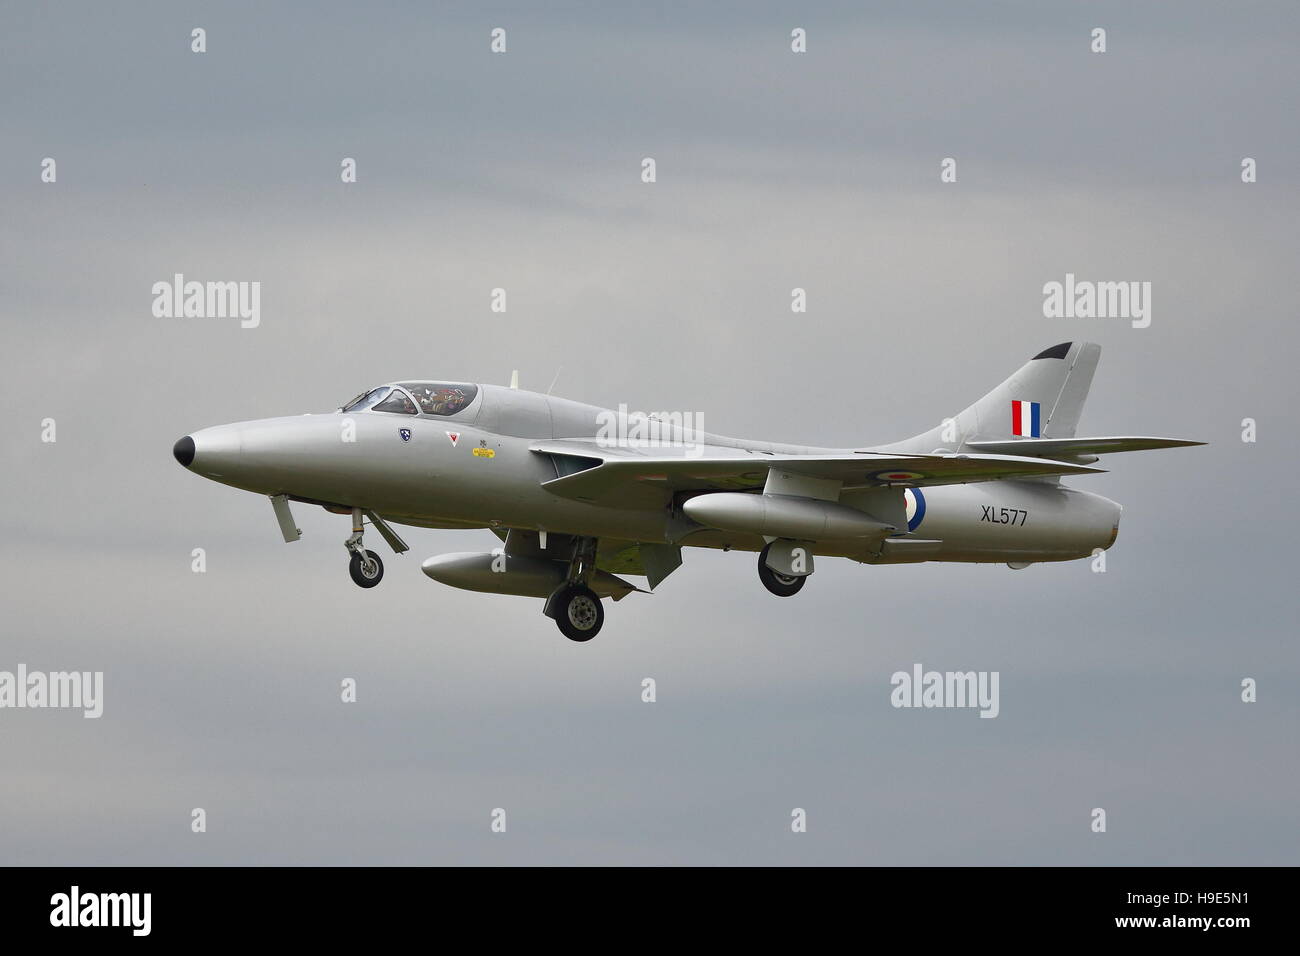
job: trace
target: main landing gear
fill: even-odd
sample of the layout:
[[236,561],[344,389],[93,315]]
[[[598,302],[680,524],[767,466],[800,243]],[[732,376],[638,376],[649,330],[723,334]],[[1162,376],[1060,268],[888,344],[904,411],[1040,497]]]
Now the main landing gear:
[[759,554],[758,563],[758,571],[760,579],[765,587],[772,593],[781,597],[793,596],[801,590],[805,583],[807,576],[798,576],[781,574],[771,569],[767,564],[767,560],[772,544],[768,543]]
[[582,585],[565,586],[550,599],[555,602],[555,619],[558,627],[565,637],[576,642],[586,642],[595,637],[603,623],[604,614],[600,598],[588,588]]
[[569,639],[576,642],[586,642],[595,637],[603,625],[604,614],[600,597],[586,585],[595,564],[596,538],[581,538],[576,542],[566,581],[549,596],[543,610],[545,615],[554,619],[560,631]]

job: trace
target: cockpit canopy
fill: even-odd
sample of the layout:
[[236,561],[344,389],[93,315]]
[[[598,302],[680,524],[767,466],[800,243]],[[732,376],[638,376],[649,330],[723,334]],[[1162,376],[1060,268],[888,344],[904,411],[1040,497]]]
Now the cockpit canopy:
[[355,412],[367,410],[412,415],[419,413],[444,417],[454,415],[468,407],[476,397],[478,390],[477,386],[469,384],[426,382],[407,382],[377,387],[357,396],[340,409],[344,412]]

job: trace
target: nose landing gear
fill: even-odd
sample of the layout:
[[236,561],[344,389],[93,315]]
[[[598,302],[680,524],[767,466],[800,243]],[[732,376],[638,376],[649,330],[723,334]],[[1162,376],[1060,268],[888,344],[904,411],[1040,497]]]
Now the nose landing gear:
[[358,586],[365,588],[375,587],[382,580],[384,569],[382,561],[378,555],[372,551],[359,549],[353,552],[349,564],[349,572],[352,579]]
[[382,579],[384,569],[382,559],[374,552],[363,548],[363,524],[362,509],[354,508],[352,512],[353,518],[352,535],[346,540],[345,545],[350,554],[349,572],[354,583],[363,588],[371,588],[379,584]]

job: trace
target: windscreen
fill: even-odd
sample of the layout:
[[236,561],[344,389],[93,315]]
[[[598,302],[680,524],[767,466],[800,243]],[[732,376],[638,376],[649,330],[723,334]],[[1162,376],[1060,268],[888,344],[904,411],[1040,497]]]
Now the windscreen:
[[417,411],[416,406],[408,396],[400,389],[395,388],[385,400],[374,407],[374,411],[391,412],[414,415]]
[[351,400],[342,407],[342,412],[360,411],[371,407],[383,399],[389,390],[389,386],[381,386],[362,393]]

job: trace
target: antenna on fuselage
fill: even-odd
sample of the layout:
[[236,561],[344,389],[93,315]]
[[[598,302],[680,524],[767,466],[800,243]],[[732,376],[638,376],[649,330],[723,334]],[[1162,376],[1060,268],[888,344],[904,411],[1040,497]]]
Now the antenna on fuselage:
[[512,371],[509,388],[513,389],[518,389],[519,385],[519,373],[517,369]]
[[563,369],[561,365],[558,369],[546,393],[549,396],[552,392],[555,385]]

